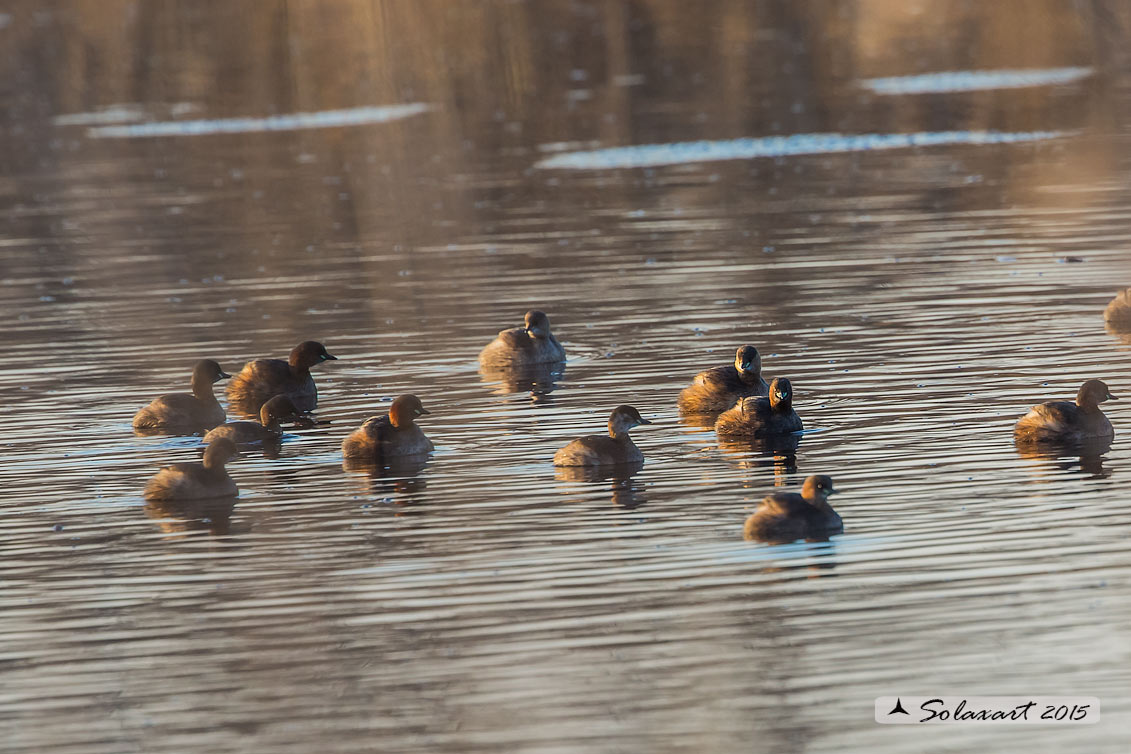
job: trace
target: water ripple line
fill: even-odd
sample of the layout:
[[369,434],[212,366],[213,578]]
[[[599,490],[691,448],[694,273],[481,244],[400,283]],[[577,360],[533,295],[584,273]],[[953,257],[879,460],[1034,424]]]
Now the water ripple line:
[[966,71],[951,71],[917,75],[873,78],[862,80],[861,85],[877,94],[888,95],[961,92],[1034,87],[1071,83],[1091,76],[1094,71],[1089,67],[1065,67],[1048,69],[1013,69]]
[[1025,143],[1067,137],[1071,132],[1051,130],[1024,132],[979,131],[961,131],[853,134],[817,133],[710,141],[681,142],[632,146],[563,153],[538,161],[534,167],[545,169],[590,170],[648,167],[701,162],[897,149],[949,145],[985,145]]
[[433,109],[432,105],[425,103],[411,103],[399,105],[374,106],[260,117],[249,117],[156,122],[95,127],[86,131],[89,138],[148,138],[174,136],[189,136],[298,130],[366,125],[394,121],[425,113]]

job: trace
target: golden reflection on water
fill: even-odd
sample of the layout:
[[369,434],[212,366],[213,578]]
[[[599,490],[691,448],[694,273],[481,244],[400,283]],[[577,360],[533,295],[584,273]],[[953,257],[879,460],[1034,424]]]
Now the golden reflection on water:
[[236,497],[185,501],[175,501],[147,500],[144,508],[146,515],[155,520],[160,529],[174,539],[185,536],[197,531],[205,531],[214,536],[226,536],[240,532],[232,530],[231,519],[236,503]]
[[1022,458],[1031,461],[1040,461],[1042,466],[1067,471],[1078,470],[1094,479],[1103,479],[1112,476],[1113,470],[1105,465],[1106,455],[1111,449],[1112,443],[1109,439],[1082,443],[1018,443],[1017,448],[1018,455]]

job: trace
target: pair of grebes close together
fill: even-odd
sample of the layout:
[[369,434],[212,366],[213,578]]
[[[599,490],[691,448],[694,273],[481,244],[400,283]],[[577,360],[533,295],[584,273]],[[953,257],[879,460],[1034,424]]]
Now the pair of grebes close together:
[[[288,360],[264,359],[249,362],[230,382],[226,393],[234,407],[261,420],[228,422],[211,385],[229,377],[214,360],[198,361],[192,375],[192,394],[177,393],[159,397],[135,414],[134,428],[177,433],[208,432],[203,436],[207,446],[202,463],[180,463],[163,468],[148,484],[144,494],[152,500],[184,500],[235,496],[238,491],[224,465],[238,455],[237,445],[276,443],[282,434],[281,422],[300,418],[317,407],[317,390],[309,368],[334,358],[321,343],[306,341],[293,348]],[[767,384],[761,373],[761,358],[753,345],[739,347],[733,364],[702,371],[679,395],[679,409],[686,416],[713,417],[715,429],[720,438],[766,440],[797,434],[804,427],[792,404],[792,384],[782,376]],[[800,493],[775,492],[765,497],[744,524],[745,538],[778,544],[803,539],[820,541],[843,532],[842,520],[828,503],[828,497],[837,492],[829,475],[808,476]],[[1104,382],[1088,379],[1079,390],[1075,401],[1051,401],[1035,405],[1014,427],[1018,444],[1067,444],[1112,439],[1115,431],[1098,404],[1115,399]],[[395,398],[387,415],[371,417],[341,443],[346,461],[384,464],[393,459],[426,455],[435,447],[415,422],[429,413],[417,396],[409,394]],[[643,455],[628,434],[632,428],[650,423],[633,406],[623,405],[613,410],[608,423],[608,434],[580,437],[557,451],[552,462],[559,467],[613,467],[643,462]],[[524,326],[505,330],[480,353],[481,365],[496,368],[516,368],[562,363],[566,355],[543,311],[528,311]],[[1129,288],[1113,300],[1104,314],[1110,327],[1131,329],[1131,292]]]

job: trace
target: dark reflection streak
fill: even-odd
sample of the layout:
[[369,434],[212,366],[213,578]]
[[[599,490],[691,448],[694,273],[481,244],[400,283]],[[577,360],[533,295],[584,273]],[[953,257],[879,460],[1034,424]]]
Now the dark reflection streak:
[[[779,573],[790,574],[795,572],[808,578],[819,578],[836,576],[835,570],[837,566],[835,543],[827,538],[819,540],[807,540],[806,553],[816,562],[801,563],[783,562],[761,569],[760,573],[767,574]],[[752,543],[752,546],[758,546],[763,548],[776,546],[762,543]]]
[[[360,481],[364,481],[363,487],[367,492],[383,497],[393,497],[392,501],[400,505],[415,505],[421,503],[423,499],[421,495],[427,488],[426,480],[418,477],[430,461],[429,455],[397,457],[384,465],[355,459],[343,459],[343,469]],[[398,510],[397,515],[407,514],[422,511]]]
[[[798,617],[780,611],[767,603],[766,592],[772,592],[786,604],[802,595],[803,588],[787,589],[783,585],[796,583],[798,577],[819,578],[832,575],[835,564],[830,561],[806,566],[782,566],[759,569],[757,578],[750,580],[745,594],[736,595],[748,607],[739,617],[739,629],[744,633],[743,654],[749,664],[757,668],[757,672],[740,676],[739,683],[743,693],[752,696],[764,696],[773,699],[774,715],[763,718],[759,726],[759,742],[772,751],[802,751],[807,749],[811,740],[822,731],[802,712],[803,706],[796,701],[797,668],[809,666],[813,661],[806,656],[815,648],[805,642],[798,641],[798,626],[794,625]],[[833,544],[813,545],[829,558],[834,554]]]
[[1109,322],[1105,322],[1105,329],[1107,333],[1115,338],[1122,344],[1127,346],[1131,346],[1131,329]]
[[[1107,0],[1082,0],[1078,5],[1084,18],[1083,22],[1091,32],[1093,66],[1101,75],[1109,76],[1115,71],[1126,69],[1129,61],[1126,45],[1127,32],[1126,27],[1116,10],[1118,6]],[[1118,105],[1117,98],[1112,98],[1108,101],[1097,104]]]
[[714,427],[717,419],[717,415],[711,414],[685,414],[681,413],[679,417],[680,423],[686,426],[695,428],[712,430]]
[[[798,479],[797,451],[801,441],[801,435],[787,435],[768,438],[744,440],[719,440],[718,445],[724,456],[736,460],[740,468],[754,470],[766,468],[773,470],[773,486],[784,487],[803,480]],[[757,480],[752,480],[750,486],[755,487],[759,484]]]
[[156,520],[161,529],[169,535],[185,535],[195,531],[206,531],[213,536],[224,536],[239,532],[232,532],[231,517],[237,499],[233,497],[201,500],[181,501],[171,501],[147,500],[144,509],[147,516]]
[[554,364],[536,364],[518,367],[503,367],[480,365],[481,380],[485,383],[499,383],[499,387],[494,392],[501,394],[513,394],[529,390],[532,404],[552,405],[552,399],[550,395],[564,376],[565,362]]
[[616,466],[594,467],[555,467],[555,476],[559,481],[574,482],[582,482],[596,485],[609,480],[613,505],[630,510],[640,507],[647,502],[647,496],[643,494],[646,488],[644,484],[633,479],[643,468],[644,462]]

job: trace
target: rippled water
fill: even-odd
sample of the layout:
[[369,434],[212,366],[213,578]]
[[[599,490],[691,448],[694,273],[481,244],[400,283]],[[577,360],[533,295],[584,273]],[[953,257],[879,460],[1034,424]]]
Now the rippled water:
[[[332,5],[181,6],[16,4],[0,27],[0,80],[12,106],[0,113],[0,310],[5,315],[0,526],[0,750],[18,752],[693,751],[1124,750],[1131,713],[1131,511],[1120,483],[1130,468],[1128,403],[1109,404],[1118,439],[1101,456],[1025,457],[1011,444],[1010,425],[1036,400],[1073,395],[1084,378],[1100,377],[1126,395],[1129,340],[1104,331],[1102,307],[1131,278],[1126,75],[1119,56],[1131,16],[1102,4],[952,9],[938,15],[905,4],[843,3],[834,11],[644,1],[630,4],[452,4],[439,14],[412,3],[343,2]],[[131,415],[157,393],[186,389],[193,361],[213,357],[230,373],[252,357],[281,356],[304,338],[321,339],[340,360],[317,367],[320,427],[288,433],[278,459],[250,453],[230,467],[242,491],[236,505],[147,505],[141,488],[160,465],[199,457],[199,439],[134,436]],[[789,376],[807,429],[794,459],[761,455],[679,421],[675,396],[699,369],[726,362],[747,341],[762,351],[765,374]],[[1100,725],[1068,728],[891,728],[871,720],[876,695],[1097,695],[1104,705]],[[1059,133],[1027,143],[957,140],[879,151],[820,150],[645,167],[553,163],[597,150],[811,134]],[[742,521],[765,493],[814,473],[833,475],[846,532],[829,543],[769,547],[742,541]],[[365,418],[410,390],[433,412],[422,424],[438,448],[426,466],[383,477],[343,470],[339,441]],[[547,310],[570,357],[562,373],[534,386],[479,372],[477,350],[534,305]],[[656,423],[633,432],[648,461],[629,478],[577,479],[550,466],[553,451],[576,434],[601,431],[611,407],[630,402]],[[864,81],[918,74],[1089,68],[1096,74],[1025,89],[872,95]],[[401,106],[407,118],[324,128],[335,113]]]

